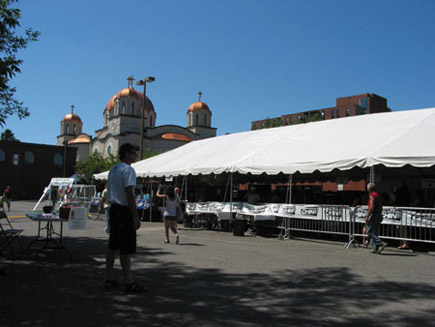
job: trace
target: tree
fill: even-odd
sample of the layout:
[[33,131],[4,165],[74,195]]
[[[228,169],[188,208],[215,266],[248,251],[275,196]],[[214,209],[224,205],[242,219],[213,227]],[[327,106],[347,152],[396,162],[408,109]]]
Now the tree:
[[264,122],[264,127],[262,128],[271,128],[272,126],[272,122],[270,118],[268,117],[267,117]]
[[16,139],[14,134],[10,129],[6,129],[1,135],[1,141],[18,141],[20,140]]
[[[107,158],[103,158],[103,156],[98,152],[94,152],[92,155],[91,153],[85,163],[77,162],[75,172],[77,174],[84,175],[84,179],[85,180],[81,181],[87,184],[91,184],[93,175],[102,172],[109,170],[111,167],[120,162],[119,156],[115,156],[111,154]],[[144,151],[143,159],[145,159],[159,154],[159,152],[148,149],[150,148],[145,148]]]
[[0,0],[0,126],[4,126],[7,117],[16,114],[21,120],[29,115],[28,108],[21,102],[15,99],[14,95],[16,88],[10,86],[10,81],[16,74],[21,72],[20,65],[24,62],[16,57],[18,50],[26,48],[29,42],[37,41],[41,32],[30,29],[25,29],[25,36],[20,36],[16,34],[15,29],[20,26],[19,21],[21,17],[21,11],[16,8],[10,8],[10,5],[19,0]]
[[142,159],[143,160],[157,155],[161,153],[160,152],[156,150],[152,150],[148,148],[145,148],[144,151]]
[[90,154],[86,162],[82,163],[83,162],[76,162],[76,174],[84,175],[84,182],[87,184],[91,184],[93,175],[101,172],[109,170],[113,165],[120,162],[119,158],[114,156],[110,154],[108,158],[103,158],[99,152],[95,152]]
[[279,119],[274,119],[272,122],[272,127],[279,127],[284,125],[284,122],[282,118],[277,118]]
[[305,122],[308,123],[308,122],[312,122],[321,121],[322,119],[322,117],[320,113],[316,112],[317,113],[314,113],[307,118]]

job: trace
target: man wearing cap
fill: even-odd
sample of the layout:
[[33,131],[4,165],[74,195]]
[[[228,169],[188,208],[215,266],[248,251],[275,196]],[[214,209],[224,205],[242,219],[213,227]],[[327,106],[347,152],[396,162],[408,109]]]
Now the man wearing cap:
[[111,205],[109,213],[110,231],[108,248],[106,256],[106,280],[104,284],[106,289],[116,288],[120,285],[114,277],[114,263],[116,250],[120,251],[120,259],[124,280],[124,291],[136,293],[145,291],[146,289],[134,280],[131,271],[131,255],[136,252],[136,230],[140,228],[140,223],[135,200],[134,191],[136,184],[136,176],[135,171],[130,165],[136,161],[138,147],[126,142],[119,148],[120,163],[112,167],[109,173],[107,184],[107,200]]

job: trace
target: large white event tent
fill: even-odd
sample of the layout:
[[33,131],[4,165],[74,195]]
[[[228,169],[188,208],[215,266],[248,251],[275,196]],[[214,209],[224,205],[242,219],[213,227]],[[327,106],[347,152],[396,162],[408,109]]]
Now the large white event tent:
[[[420,168],[435,166],[435,108],[423,109],[372,114],[252,131],[226,135],[195,141],[157,156],[132,164],[138,177],[186,176],[187,175],[233,173],[237,172],[243,174],[250,173],[256,175],[264,173],[269,175],[302,173],[307,174],[317,171],[324,173],[337,169],[345,171],[356,167],[367,168],[382,164],[386,167],[397,168],[407,165]],[[95,179],[107,179],[108,172],[93,175]]]

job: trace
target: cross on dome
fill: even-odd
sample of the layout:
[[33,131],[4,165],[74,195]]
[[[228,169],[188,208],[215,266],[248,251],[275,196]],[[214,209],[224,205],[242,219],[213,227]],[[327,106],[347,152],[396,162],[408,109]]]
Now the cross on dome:
[[134,80],[135,80],[133,76],[130,76],[127,78],[128,82],[128,87],[133,87],[133,84]]
[[199,99],[200,102],[201,100],[201,99],[203,92],[202,94],[201,89],[198,93]]
[[74,112],[75,106],[73,105],[71,105],[71,114],[75,113]]

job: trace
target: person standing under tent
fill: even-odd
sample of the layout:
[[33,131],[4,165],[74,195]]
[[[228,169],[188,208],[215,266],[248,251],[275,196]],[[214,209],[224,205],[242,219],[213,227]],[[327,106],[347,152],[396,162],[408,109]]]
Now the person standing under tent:
[[136,185],[136,175],[135,171],[130,165],[136,161],[138,148],[129,143],[124,143],[119,150],[119,154],[121,162],[111,168],[108,178],[107,185],[107,198],[111,205],[109,213],[109,221],[110,225],[109,242],[106,257],[106,279],[104,285],[106,289],[116,288],[120,285],[114,277],[114,264],[116,251],[119,250],[120,254],[120,259],[124,280],[124,292],[137,293],[146,291],[146,288],[138,283],[133,278],[131,268],[131,257],[136,251],[136,245],[137,239],[136,232],[140,227],[141,224],[139,220],[134,193],[134,189]]
[[157,197],[166,199],[165,204],[165,210],[163,214],[164,221],[164,225],[165,237],[164,243],[169,243],[169,226],[176,237],[176,244],[179,244],[179,236],[177,228],[177,218],[178,208],[180,205],[180,200],[179,196],[175,194],[173,186],[169,186],[166,190],[166,195],[161,193],[162,189],[162,185],[159,185],[156,195]]
[[367,190],[369,194],[369,198],[367,215],[365,220],[367,227],[367,236],[371,241],[372,249],[373,247],[372,253],[380,254],[384,249],[387,245],[387,243],[383,242],[379,237],[381,223],[383,219],[382,214],[382,200],[380,196],[376,191],[376,187],[374,183],[369,183],[367,186]]
[[109,213],[110,211],[110,203],[108,202],[107,195],[107,184],[106,182],[104,190],[102,191],[101,196],[100,205],[98,210],[99,212],[103,209],[104,209],[106,225],[105,228],[106,233],[110,233]]

